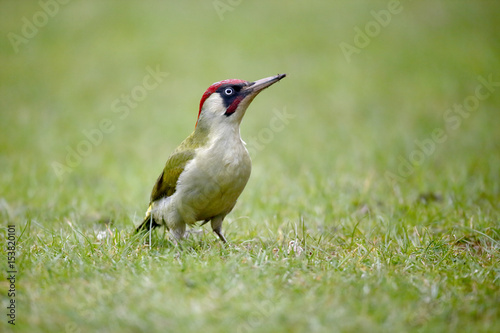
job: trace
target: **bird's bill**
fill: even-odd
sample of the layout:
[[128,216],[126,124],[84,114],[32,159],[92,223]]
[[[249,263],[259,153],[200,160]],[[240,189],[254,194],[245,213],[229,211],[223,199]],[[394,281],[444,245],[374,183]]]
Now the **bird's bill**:
[[255,95],[264,89],[279,81],[287,75],[285,74],[278,74],[278,75],[261,79],[251,83],[247,86],[242,89],[250,94]]

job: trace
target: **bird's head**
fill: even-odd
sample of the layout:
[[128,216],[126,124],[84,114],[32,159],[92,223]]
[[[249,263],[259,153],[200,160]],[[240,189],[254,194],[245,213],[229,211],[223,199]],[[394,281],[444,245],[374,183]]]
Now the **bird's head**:
[[213,84],[206,90],[201,99],[199,112],[196,127],[210,128],[219,125],[225,126],[230,125],[239,125],[244,115],[247,108],[252,101],[261,91],[284,78],[287,74],[280,74],[275,76],[270,77],[251,82],[235,79],[224,80]]

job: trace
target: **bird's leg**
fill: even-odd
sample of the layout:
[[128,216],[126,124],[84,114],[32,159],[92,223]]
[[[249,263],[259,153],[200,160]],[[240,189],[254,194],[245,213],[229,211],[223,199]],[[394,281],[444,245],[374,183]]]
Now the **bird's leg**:
[[218,229],[214,229],[215,234],[216,233],[223,243],[227,243],[227,241],[223,234],[221,233],[220,226]]
[[218,236],[222,242],[227,243],[227,241],[226,239],[221,232],[221,228],[223,220],[225,216],[226,215],[219,215],[211,219],[211,225],[213,230]]
[[170,230],[172,237],[179,241],[183,239],[186,234],[186,226],[184,223],[180,223],[175,226],[176,227],[171,227]]

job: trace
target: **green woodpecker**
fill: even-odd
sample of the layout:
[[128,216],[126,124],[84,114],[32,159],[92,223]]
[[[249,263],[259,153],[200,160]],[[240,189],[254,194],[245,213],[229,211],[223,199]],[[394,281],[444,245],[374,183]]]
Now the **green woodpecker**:
[[210,222],[213,230],[223,242],[227,242],[221,231],[222,222],[227,214],[233,209],[249,178],[251,171],[251,159],[240,136],[239,126],[247,108],[254,98],[264,89],[284,78],[286,73],[251,82],[233,79],[221,81],[213,84],[206,90],[201,99],[198,117],[194,132],[179,145],[170,156],[151,193],[150,202],[144,221],[137,227],[137,231],[146,230],[163,225],[172,232],[176,239],[182,239],[186,231],[186,225],[192,226],[198,221]]

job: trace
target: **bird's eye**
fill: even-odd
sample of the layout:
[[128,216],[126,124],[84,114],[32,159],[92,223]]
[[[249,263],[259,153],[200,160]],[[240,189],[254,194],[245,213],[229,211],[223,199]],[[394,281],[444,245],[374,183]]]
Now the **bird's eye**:
[[228,96],[233,94],[234,92],[233,88],[226,88],[224,91],[225,95],[229,95]]

